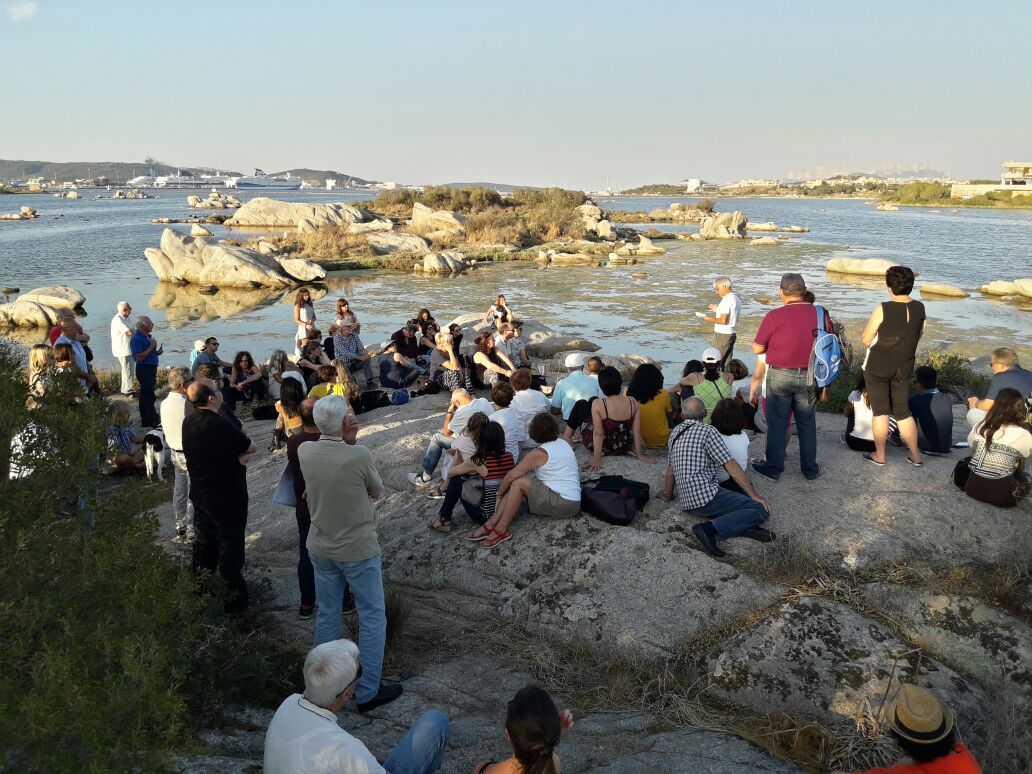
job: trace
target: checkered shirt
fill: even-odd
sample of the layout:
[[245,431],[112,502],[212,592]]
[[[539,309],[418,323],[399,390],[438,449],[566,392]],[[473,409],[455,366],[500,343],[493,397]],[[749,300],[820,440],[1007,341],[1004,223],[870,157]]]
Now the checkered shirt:
[[365,348],[358,334],[353,333],[348,336],[344,336],[337,332],[334,337],[334,355],[336,359],[349,366],[360,356],[365,354]]
[[674,473],[675,487],[679,503],[684,510],[690,511],[703,506],[710,502],[719,492],[717,473],[729,461],[733,459],[720,433],[710,425],[694,420],[686,420],[671,431],[668,443],[668,459]]

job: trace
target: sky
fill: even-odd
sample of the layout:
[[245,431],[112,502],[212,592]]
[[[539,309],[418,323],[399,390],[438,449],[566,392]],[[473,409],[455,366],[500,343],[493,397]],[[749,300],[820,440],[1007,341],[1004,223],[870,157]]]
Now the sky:
[[0,158],[57,161],[142,161],[147,155],[171,164],[268,171],[302,167],[332,169],[370,179],[417,183],[485,181],[588,189],[617,188],[696,177],[717,183],[742,178],[801,176],[808,171],[865,171],[896,164],[937,168],[962,177],[995,178],[1004,160],[1032,157],[1032,65],[1026,32],[1032,24],[1032,4],[1026,1],[790,2],[623,2],[384,0],[320,2],[122,2],[118,0],[0,0],[0,48],[5,70],[0,89]]

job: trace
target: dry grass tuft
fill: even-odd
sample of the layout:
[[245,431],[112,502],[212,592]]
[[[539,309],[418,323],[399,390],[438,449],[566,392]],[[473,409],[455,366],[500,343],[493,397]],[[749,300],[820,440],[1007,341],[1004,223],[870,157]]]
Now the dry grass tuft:
[[316,262],[338,260],[344,257],[369,254],[368,240],[365,235],[348,233],[346,224],[322,227],[295,235],[293,242],[296,250],[305,257]]

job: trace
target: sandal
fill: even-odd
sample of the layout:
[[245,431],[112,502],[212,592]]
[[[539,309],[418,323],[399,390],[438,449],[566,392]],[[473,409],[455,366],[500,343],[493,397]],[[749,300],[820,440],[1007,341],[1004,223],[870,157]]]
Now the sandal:
[[865,453],[863,456],[864,459],[872,463],[877,466],[881,467],[887,464],[883,461],[878,461],[874,459],[871,453]]
[[489,537],[493,530],[487,529],[486,531],[482,524],[468,536],[468,539],[472,541],[482,541]]
[[492,529],[490,536],[485,539],[481,542],[481,547],[487,549],[491,549],[511,538],[511,533],[508,531],[502,532]]
[[923,462],[914,460],[908,455],[906,459],[912,466],[917,467],[923,467]]
[[453,524],[451,520],[444,520],[438,517],[428,525],[430,528],[436,531],[447,534],[452,530]]

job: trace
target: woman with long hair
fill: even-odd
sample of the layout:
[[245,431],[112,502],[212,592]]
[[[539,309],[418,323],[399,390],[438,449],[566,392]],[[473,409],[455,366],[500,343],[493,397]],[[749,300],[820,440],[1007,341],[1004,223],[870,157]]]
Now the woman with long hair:
[[641,436],[645,446],[666,448],[669,436],[670,422],[673,412],[670,396],[663,388],[663,376],[659,367],[651,363],[643,363],[635,369],[626,391],[627,396],[636,400],[640,409],[640,420]]
[[886,288],[890,299],[875,308],[861,336],[863,344],[869,348],[863,369],[873,415],[872,426],[875,450],[864,457],[877,466],[884,466],[886,459],[885,450],[889,432],[889,415],[894,415],[900,436],[909,450],[908,462],[915,466],[922,466],[922,460],[917,441],[917,426],[911,414],[908,402],[910,386],[913,380],[916,348],[927,324],[924,305],[910,297],[916,274],[907,266],[892,266],[885,273]]
[[361,324],[357,316],[351,309],[349,301],[343,297],[337,300],[334,327],[329,330],[331,336],[335,333],[334,329],[346,324],[353,326],[355,333],[359,333],[361,328]]
[[279,400],[281,385],[284,380],[294,378],[303,383],[304,378],[297,366],[290,360],[286,352],[281,349],[274,349],[267,360],[268,376],[268,394],[274,400]]
[[29,353],[28,386],[31,399],[42,398],[51,386],[55,365],[54,354],[49,344],[37,344],[32,346]]
[[437,518],[430,526],[437,531],[448,532],[452,529],[452,513],[456,504],[460,501],[466,475],[479,475],[483,482],[483,494],[479,503],[461,500],[468,516],[478,524],[483,524],[494,515],[499,485],[506,474],[516,466],[511,453],[506,450],[506,438],[502,426],[492,420],[482,423],[476,437],[476,447],[470,459],[450,466],[447,472],[445,498]]
[[476,338],[474,342],[475,353],[473,357],[474,369],[477,378],[487,389],[500,379],[508,379],[514,369],[512,362],[502,353],[495,348],[494,335],[491,331],[483,331]]
[[281,385],[280,399],[276,403],[277,419],[275,427],[273,444],[271,449],[279,449],[285,442],[287,437],[297,434],[303,431],[302,421],[300,415],[300,405],[306,396],[305,390],[296,379],[286,379]]
[[313,340],[306,343],[297,364],[306,386],[311,387],[318,383],[316,374],[319,366],[332,365],[332,361],[326,355],[322,346],[318,341]]
[[1028,417],[1026,399],[1016,390],[1009,387],[1000,390],[984,419],[970,431],[968,438],[972,453],[968,461],[969,472],[963,488],[971,498],[1000,507],[1014,507],[1018,498],[1029,494],[1029,475],[1025,468],[1025,459],[1032,454],[1032,435],[1025,425]]
[[621,395],[622,378],[618,370],[611,366],[604,366],[599,373],[598,381],[603,397],[590,400],[590,415],[581,427],[582,442],[587,450],[593,452],[593,459],[587,468],[597,471],[602,469],[602,456],[631,454],[642,461],[653,464],[657,461],[642,452],[641,415],[637,401],[632,397]]
[[573,715],[567,710],[560,712],[547,692],[534,684],[521,689],[508,704],[505,726],[505,735],[513,753],[509,759],[499,762],[490,761],[479,764],[473,774],[559,774],[560,762],[555,750],[559,743],[562,735],[573,727]]
[[230,376],[230,383],[225,392],[226,399],[229,404],[231,410],[235,410],[237,403],[242,399],[250,400],[252,407],[257,404],[259,400],[266,396],[266,389],[261,368],[256,364],[249,351],[239,351],[233,360]]
[[428,308],[420,309],[416,319],[416,324],[419,330],[418,340],[419,339],[420,354],[425,354],[434,349],[435,343],[435,337],[441,330],[440,326],[431,314]]
[[453,337],[447,333],[438,332],[434,338],[435,347],[430,356],[430,363],[428,373],[429,378],[436,383],[443,389],[450,391],[464,385],[462,366],[453,343]]
[[495,303],[490,306],[483,319],[483,322],[493,321],[494,328],[498,328],[504,323],[514,321],[515,317],[511,309],[507,304],[504,295],[499,294],[496,298]]
[[301,288],[296,292],[293,308],[294,323],[297,327],[295,344],[296,354],[300,355],[304,346],[312,336],[316,315],[310,290],[306,288]]

